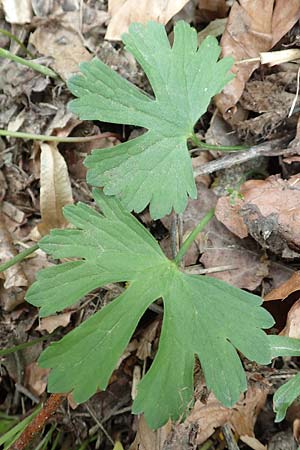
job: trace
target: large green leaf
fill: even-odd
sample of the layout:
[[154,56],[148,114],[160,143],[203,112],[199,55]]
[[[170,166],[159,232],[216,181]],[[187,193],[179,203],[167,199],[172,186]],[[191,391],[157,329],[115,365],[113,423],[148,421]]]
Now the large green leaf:
[[183,21],[177,23],[174,29],[174,42],[171,48],[165,29],[161,24],[150,22],[146,25],[132,24],[123,38],[126,48],[133,54],[144,70],[153,88],[155,100],[148,96],[97,59],[80,64],[81,74],[71,78],[68,83],[70,91],[79,98],[71,102],[70,109],[84,119],[99,120],[107,122],[136,125],[148,129],[146,133],[139,137],[119,145],[112,149],[96,150],[84,162],[89,169],[87,179],[93,186],[104,186],[104,192],[108,195],[117,195],[128,210],[142,211],[150,202],[150,212],[153,218],[159,218],[171,212],[172,207],[178,213],[184,211],[188,196],[196,198],[196,189],[194,181],[191,161],[185,141],[192,136],[194,125],[206,110],[212,97],[219,92],[233,76],[228,72],[232,64],[232,58],[225,58],[218,62],[220,48],[216,39],[208,36],[198,49],[196,31]]
[[42,367],[52,368],[49,378],[49,392],[65,392],[72,391],[76,402],[84,402],[99,389],[105,389],[110,376],[144,312],[151,303],[160,298],[164,301],[164,316],[159,348],[151,368],[139,384],[137,397],[133,406],[134,413],[144,412],[149,425],[154,428],[163,425],[169,418],[176,419],[186,411],[192,400],[194,357],[199,357],[206,379],[207,385],[224,405],[232,406],[246,388],[246,378],[236,348],[248,358],[262,364],[269,363],[271,359],[269,339],[261,329],[271,327],[274,321],[267,311],[260,307],[262,299],[212,278],[184,274],[175,264],[164,256],[158,244],[145,228],[112,197],[106,197],[100,190],[94,190],[94,197],[102,211],[102,215],[89,207],[80,204],[65,207],[65,215],[76,229],[55,230],[40,241],[40,247],[55,258],[73,257],[78,259],[40,271],[36,282],[30,288],[26,297],[28,302],[41,307],[41,315],[52,314],[69,306],[91,290],[114,281],[128,281],[128,288],[115,300],[88,319],[58,342],[51,345],[41,355],[39,362]]

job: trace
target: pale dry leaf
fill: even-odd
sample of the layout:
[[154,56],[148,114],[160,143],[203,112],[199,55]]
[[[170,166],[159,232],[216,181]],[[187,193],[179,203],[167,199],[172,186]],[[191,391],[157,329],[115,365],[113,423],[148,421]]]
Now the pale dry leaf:
[[217,19],[213,20],[202,30],[198,33],[198,44],[200,45],[204,39],[208,36],[213,36],[217,37],[223,34],[226,26],[227,19],[223,18],[224,19]]
[[43,235],[47,234],[52,228],[59,228],[68,225],[63,215],[62,210],[64,206],[73,202],[71,186],[67,167],[64,158],[60,153],[55,143],[48,144],[46,143],[41,143],[41,165],[40,182],[41,186],[40,193],[40,206],[42,221],[38,226],[39,232]]
[[300,300],[297,300],[290,309],[288,313],[287,318],[286,324],[284,328],[280,333],[280,335],[298,339],[300,338]]
[[5,14],[5,18],[7,22],[15,24],[23,24],[31,22],[32,16],[32,11],[31,0],[2,0],[2,3]]
[[[226,28],[221,40],[222,52],[222,56],[231,56],[237,61],[259,57],[259,52],[265,52],[271,49],[278,40],[299,20],[300,12],[300,5],[299,0],[291,0],[287,3],[286,0],[242,0],[234,3],[230,12]],[[218,108],[222,113],[225,118],[229,118],[235,113],[235,106],[243,92],[245,84],[255,69],[259,66],[259,62],[249,62],[234,65],[232,70],[236,75],[235,79],[226,85],[222,93],[216,97],[216,103]]]
[[109,0],[109,12],[111,16],[111,19],[107,28],[105,39],[112,40],[121,40],[121,35],[128,30],[129,25],[134,22],[145,23],[151,20],[165,24],[188,3],[189,0],[140,0],[137,8],[136,0]]
[[274,289],[270,292],[264,297],[264,301],[280,300],[284,300],[286,298],[291,294],[296,291],[300,290],[300,277],[299,272],[295,272],[290,278],[275,289]]
[[129,450],[163,450],[164,445],[171,430],[172,425],[170,420],[162,427],[154,431],[149,428],[145,420],[144,415],[141,415],[139,419],[137,433],[134,441],[130,446]]
[[83,40],[77,29],[72,27],[69,23],[65,23],[57,19],[42,23],[30,36],[30,42],[38,51],[41,54],[48,57],[52,57],[54,61],[52,67],[65,81],[73,74],[79,71],[79,63],[90,60],[92,56],[86,49],[84,45]]
[[265,446],[253,436],[243,435],[245,436],[240,436],[240,440],[246,444],[251,448],[254,450],[267,450],[267,446]]
[[61,326],[61,327],[65,327],[70,323],[70,319],[72,314],[72,312],[64,312],[66,313],[62,313],[55,315],[50,316],[43,318],[41,318],[40,321],[39,325],[36,329],[36,330],[41,331],[45,330],[49,333],[51,333],[56,329]]

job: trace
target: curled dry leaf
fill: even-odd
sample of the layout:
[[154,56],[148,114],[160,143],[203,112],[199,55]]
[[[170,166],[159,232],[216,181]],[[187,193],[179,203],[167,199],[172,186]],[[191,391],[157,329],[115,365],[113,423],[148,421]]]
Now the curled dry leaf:
[[299,339],[300,337],[300,300],[297,300],[290,309],[288,313],[286,324],[284,328],[280,333],[280,335],[285,336],[287,336],[291,338],[295,338]]
[[106,31],[105,39],[112,40],[121,40],[121,35],[128,30],[129,25],[134,22],[145,23],[151,20],[165,24],[188,3],[189,0],[139,0],[138,9],[136,0],[109,0],[109,11],[111,19]]
[[[284,36],[299,19],[300,13],[300,4],[298,0],[254,0],[242,0],[234,2],[230,12],[226,28],[221,41],[223,56],[233,56],[235,61],[239,61],[259,57],[259,53],[268,51]],[[249,62],[234,65],[232,70],[236,75],[235,79],[226,85],[222,93],[217,96],[216,101],[218,109],[221,111],[225,118],[229,118],[235,111],[235,106],[243,92],[245,84],[250,77],[253,71],[259,66],[259,62]]]
[[249,234],[263,247],[269,249],[276,254],[286,257],[292,257],[299,256],[300,250],[300,238],[299,234],[300,220],[300,176],[296,175],[285,181],[278,176],[271,176],[264,180],[249,180],[242,185],[240,191],[244,199],[231,206],[229,197],[223,198],[218,201],[216,208],[216,217],[229,229],[238,236],[244,237]]
[[233,409],[226,408],[218,402],[212,393],[210,393],[205,403],[199,400],[197,400],[184,424],[193,424],[198,431],[196,441],[199,446],[204,442],[214,433],[215,429],[228,422],[239,436],[245,435],[254,436],[254,428],[257,417],[264,405],[270,388],[266,381],[261,381],[250,385],[246,394],[241,396],[240,400]]
[[287,281],[283,283],[275,289],[274,289],[265,296],[264,301],[278,300],[282,300],[286,298],[291,294],[296,291],[300,290],[300,276],[299,272],[295,272]]
[[67,225],[67,222],[63,215],[62,211],[62,207],[73,202],[71,185],[66,164],[64,158],[59,152],[55,143],[41,143],[41,167],[40,182],[41,186],[40,193],[40,206],[42,221],[38,226],[38,229],[41,235],[47,234],[51,229],[63,227]]

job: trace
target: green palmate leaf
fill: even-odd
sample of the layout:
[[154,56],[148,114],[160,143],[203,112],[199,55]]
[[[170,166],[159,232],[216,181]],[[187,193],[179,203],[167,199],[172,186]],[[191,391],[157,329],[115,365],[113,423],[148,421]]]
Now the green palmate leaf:
[[286,383],[279,388],[274,395],[273,400],[274,411],[276,412],[275,422],[280,422],[285,418],[286,412],[288,408],[300,395],[300,374],[297,374]]
[[292,338],[285,336],[273,335],[269,335],[268,338],[270,343],[271,349],[272,358],[280,356],[300,356],[300,339]]
[[133,405],[133,412],[138,413],[144,411],[149,425],[154,428],[163,425],[169,418],[176,419],[186,411],[192,400],[194,357],[199,357],[206,379],[207,385],[224,405],[231,406],[238,400],[240,393],[246,389],[246,378],[236,349],[240,350],[245,356],[262,364],[271,362],[271,351],[269,341],[262,329],[272,326],[273,320],[267,311],[260,307],[261,299],[251,294],[244,292],[213,278],[187,275],[180,271],[176,264],[165,257],[156,241],[142,225],[122,207],[118,200],[105,196],[100,190],[94,190],[94,198],[102,210],[102,214],[82,204],[67,206],[64,215],[77,229],[55,230],[40,241],[40,247],[55,258],[73,257],[78,259],[40,271],[36,282],[29,289],[26,297],[29,302],[41,308],[41,315],[53,314],[76,302],[91,290],[114,281],[128,281],[128,288],[115,300],[88,319],[58,342],[51,345],[44,351],[39,361],[42,367],[52,368],[49,378],[49,391],[54,392],[72,392],[77,403],[85,401],[99,389],[105,388],[142,315],[149,305],[161,297],[164,303],[164,316],[159,348],[152,366],[138,386],[138,394]]
[[136,58],[144,70],[151,84],[156,99],[148,96],[97,59],[80,64],[81,74],[71,78],[68,83],[70,91],[79,98],[71,102],[70,109],[83,119],[87,119],[140,126],[148,130],[144,135],[110,149],[95,150],[92,155],[86,158],[85,163],[89,169],[87,179],[93,186],[104,186],[104,192],[108,195],[117,195],[128,210],[142,211],[150,202],[150,212],[153,218],[159,218],[171,212],[172,207],[178,213],[185,209],[188,195],[196,199],[196,189],[194,181],[191,161],[186,142],[192,136],[195,123],[206,110],[212,97],[219,92],[234,75],[228,73],[233,61],[229,57],[217,62],[220,52],[220,48],[216,39],[208,36],[198,49],[196,31],[183,21],[176,23],[174,31],[174,43],[172,49],[165,30],[161,24],[150,22],[146,25],[132,24],[123,38],[126,47]]

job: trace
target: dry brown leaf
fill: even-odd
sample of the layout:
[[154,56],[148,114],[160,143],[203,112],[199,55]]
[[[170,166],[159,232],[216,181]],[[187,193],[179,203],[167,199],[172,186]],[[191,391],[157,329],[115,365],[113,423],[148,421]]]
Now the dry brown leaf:
[[62,313],[55,315],[41,318],[40,321],[39,326],[35,329],[39,331],[45,330],[49,333],[51,333],[60,326],[65,327],[70,323],[70,319],[72,314],[72,312],[64,312],[66,313]]
[[38,226],[39,232],[43,235],[47,234],[52,228],[59,228],[67,225],[67,222],[63,215],[62,207],[73,202],[71,185],[65,160],[58,150],[56,144],[52,143],[51,144],[41,143],[41,167],[40,182],[41,186],[40,193],[40,206],[42,221]]
[[[298,0],[254,0],[242,0],[234,2],[230,12],[226,28],[221,41],[223,56],[231,56],[237,61],[259,57],[259,53],[270,50],[279,39],[290,30],[300,17],[300,4]],[[216,103],[218,108],[222,113],[225,118],[229,118],[235,112],[235,106],[243,92],[245,84],[250,77],[253,71],[259,66],[259,62],[247,62],[249,63],[235,64],[232,70],[236,75],[235,79],[225,86],[223,92],[216,97]]]
[[72,74],[79,71],[79,63],[90,60],[92,56],[86,49],[84,46],[83,40],[75,24],[73,28],[70,24],[63,21],[49,19],[49,21],[42,24],[30,35],[30,42],[38,51],[41,54],[48,57],[52,57],[54,61],[52,67],[64,80],[68,79]]
[[226,26],[227,19],[223,18],[225,19],[217,19],[213,20],[202,30],[198,33],[198,44],[200,45],[206,37],[210,35],[211,36],[217,37],[223,34]]
[[292,306],[288,312],[286,324],[284,328],[280,333],[280,335],[299,339],[300,337],[300,300],[297,300]]
[[264,297],[264,301],[278,300],[282,300],[286,298],[291,294],[296,291],[300,290],[300,276],[298,272],[295,272],[288,280],[275,289],[274,289],[270,292]]
[[121,40],[121,35],[128,30],[129,25],[133,22],[145,23],[152,20],[165,24],[188,3],[189,0],[140,0],[138,6],[136,0],[109,0],[109,12],[111,16],[111,19],[106,31],[105,39],[112,40]]
[[47,380],[50,369],[46,369],[42,368],[35,362],[33,362],[26,367],[25,372],[25,385],[34,395],[39,396],[45,392],[47,384]]
[[[284,180],[277,176],[271,176],[264,180],[249,180],[242,185],[240,191],[244,198],[241,202],[236,203],[235,207],[231,207],[229,196],[225,199],[219,200],[216,209],[216,215],[232,232],[239,236],[249,234],[262,246],[271,250],[276,254],[289,258],[299,256],[300,250],[300,237],[299,233],[300,221],[300,175],[294,175],[288,180]],[[247,233],[241,224],[240,217],[247,228]]]
[[251,384],[248,389],[246,395],[242,395],[239,402],[232,409],[224,407],[215,397],[211,392],[204,404],[201,400],[197,400],[191,412],[184,423],[193,424],[198,431],[196,441],[199,446],[204,442],[214,433],[215,429],[227,423],[229,423],[239,436],[243,435],[254,436],[254,426],[258,415],[265,403],[269,390],[269,386],[266,381],[258,383]]
[[172,424],[171,426],[171,421],[167,422],[164,426],[154,431],[149,428],[147,424],[143,415],[139,418],[137,433],[134,441],[130,446],[129,450],[163,450],[165,442],[171,430]]

